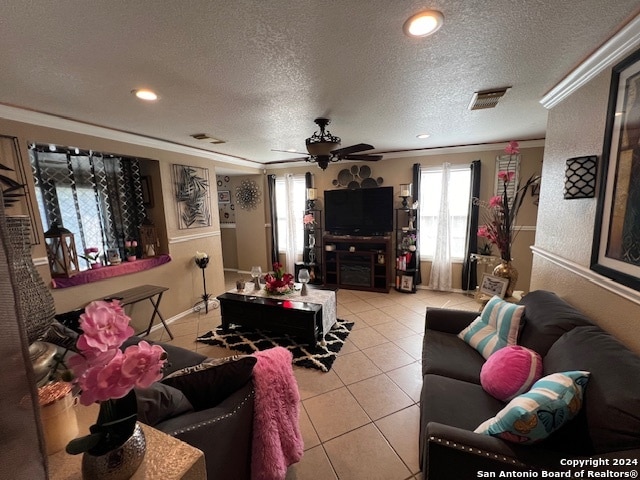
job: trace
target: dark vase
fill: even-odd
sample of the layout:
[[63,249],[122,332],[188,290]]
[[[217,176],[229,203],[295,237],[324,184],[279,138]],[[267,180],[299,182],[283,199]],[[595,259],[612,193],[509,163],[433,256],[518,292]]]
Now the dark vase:
[[29,344],[42,337],[54,320],[55,312],[55,305],[52,295],[39,274],[32,260],[30,237],[30,219],[26,216],[7,216],[6,221],[10,241],[13,252],[12,264],[17,296],[16,301],[21,311]]

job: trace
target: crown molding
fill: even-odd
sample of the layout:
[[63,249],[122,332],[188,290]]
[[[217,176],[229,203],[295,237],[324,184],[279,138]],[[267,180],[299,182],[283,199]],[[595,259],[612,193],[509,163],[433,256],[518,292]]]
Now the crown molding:
[[604,70],[614,65],[637,48],[640,43],[640,15],[638,15],[593,53],[581,64],[570,73],[547,93],[539,102],[547,109],[551,109]]
[[50,114],[0,104],[0,118],[13,121],[102,138],[125,143],[208,159],[235,167],[239,166],[264,169],[263,164],[243,159],[201,149],[154,138],[73,120]]

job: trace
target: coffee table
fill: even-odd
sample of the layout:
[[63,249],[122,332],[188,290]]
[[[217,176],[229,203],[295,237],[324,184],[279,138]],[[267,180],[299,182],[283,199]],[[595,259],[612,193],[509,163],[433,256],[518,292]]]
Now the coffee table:
[[329,299],[333,299],[334,303],[332,317],[327,321],[323,322],[323,303],[312,303],[298,293],[282,297],[265,296],[263,292],[227,292],[217,297],[220,302],[223,332],[228,332],[231,323],[246,327],[274,332],[298,337],[310,345],[323,341],[325,334],[335,321],[335,291],[330,290]]

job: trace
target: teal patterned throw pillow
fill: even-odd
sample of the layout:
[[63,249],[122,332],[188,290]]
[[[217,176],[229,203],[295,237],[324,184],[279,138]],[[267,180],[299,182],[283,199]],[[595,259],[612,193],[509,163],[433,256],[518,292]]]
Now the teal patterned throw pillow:
[[485,306],[480,316],[457,335],[460,338],[474,348],[486,359],[498,350],[507,346],[516,344],[521,320],[525,307],[505,301],[495,295]]
[[591,372],[579,371],[571,371],[548,375],[534,384],[530,391],[513,399],[494,417],[481,424],[474,432],[497,437],[514,443],[531,444],[538,442],[546,438],[561,427],[578,413],[582,405],[584,390]]

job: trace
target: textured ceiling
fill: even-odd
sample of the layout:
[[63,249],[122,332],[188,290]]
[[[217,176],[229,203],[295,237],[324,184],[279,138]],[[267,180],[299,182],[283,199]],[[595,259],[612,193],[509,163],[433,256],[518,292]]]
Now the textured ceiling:
[[[638,12],[638,0],[616,0],[605,4],[600,0],[437,0],[427,5],[421,1],[347,0],[325,2],[284,0],[102,1],[26,1],[0,0],[0,103],[217,152],[263,164],[297,157],[271,149],[304,149],[304,140],[317,129],[313,119],[323,115],[333,120],[328,130],[342,138],[342,146],[365,142],[383,152],[412,149],[544,138],[547,112],[538,102],[543,95]],[[432,37],[411,40],[401,32],[405,19],[426,6],[443,11],[445,25]],[[512,86],[495,110],[467,110],[474,91],[503,86]],[[161,97],[156,103],[142,103],[130,93],[133,88],[152,87]],[[219,146],[191,139],[193,133],[207,133],[227,142]],[[419,141],[415,135],[427,132],[432,137]]]

